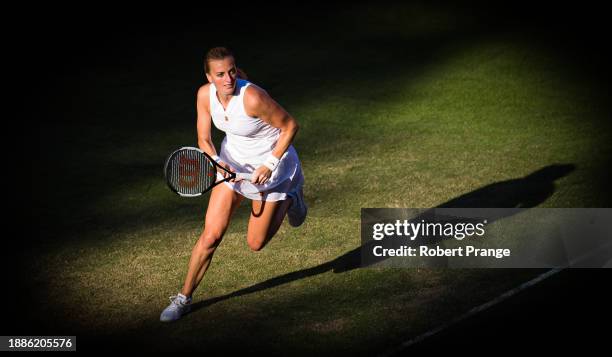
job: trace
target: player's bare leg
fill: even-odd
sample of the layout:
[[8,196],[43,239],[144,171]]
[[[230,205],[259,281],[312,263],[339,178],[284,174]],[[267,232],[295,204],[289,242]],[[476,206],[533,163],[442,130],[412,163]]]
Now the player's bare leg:
[[252,200],[252,210],[248,225],[247,242],[250,248],[254,251],[259,251],[265,246],[279,229],[289,208],[293,202],[290,198],[286,200],[271,202]]

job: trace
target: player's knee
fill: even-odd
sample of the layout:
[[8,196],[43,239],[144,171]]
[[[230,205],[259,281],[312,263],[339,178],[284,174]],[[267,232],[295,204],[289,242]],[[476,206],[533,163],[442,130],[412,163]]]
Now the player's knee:
[[214,232],[204,232],[200,237],[198,243],[199,246],[203,249],[215,249],[220,243],[222,239],[222,234],[221,234]]
[[255,252],[259,251],[264,248],[265,242],[265,237],[261,237],[257,235],[249,235],[247,238],[247,243],[250,249]]
[[248,245],[251,250],[255,252],[257,252],[263,249],[263,243],[259,242],[254,242],[248,241]]

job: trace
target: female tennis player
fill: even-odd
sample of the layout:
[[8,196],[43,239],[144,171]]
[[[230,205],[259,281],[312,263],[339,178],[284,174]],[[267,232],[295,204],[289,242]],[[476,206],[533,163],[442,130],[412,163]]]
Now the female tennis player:
[[[207,153],[221,165],[234,172],[252,173],[251,181],[235,180],[215,186],[212,191],[205,218],[204,229],[193,249],[183,287],[179,294],[170,298],[172,303],[161,313],[160,320],[165,322],[176,320],[190,311],[191,297],[205,274],[229,224],[232,214],[245,197],[252,201],[252,209],[248,224],[247,244],[254,251],[260,251],[277,232],[286,214],[291,225],[296,227],[302,224],[307,214],[307,207],[304,201],[302,188],[304,181],[300,162],[292,143],[298,129],[297,121],[262,89],[246,80],[246,75],[237,68],[233,54],[227,48],[217,47],[208,51],[205,61],[205,72],[209,83],[202,86],[197,93],[197,128],[199,148]],[[218,154],[211,138],[211,122],[226,134]]]

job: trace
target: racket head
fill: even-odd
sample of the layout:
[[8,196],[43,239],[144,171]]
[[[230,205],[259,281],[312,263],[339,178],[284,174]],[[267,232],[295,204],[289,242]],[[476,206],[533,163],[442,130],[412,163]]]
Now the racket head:
[[174,192],[183,197],[194,197],[202,195],[214,187],[217,183],[217,166],[221,167],[207,154],[198,148],[192,147],[183,147],[171,153],[167,159],[164,168],[164,173],[168,187]]

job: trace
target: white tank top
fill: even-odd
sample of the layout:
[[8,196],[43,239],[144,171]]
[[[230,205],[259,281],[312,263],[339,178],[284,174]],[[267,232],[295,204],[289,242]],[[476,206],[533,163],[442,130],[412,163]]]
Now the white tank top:
[[[215,126],[227,134],[221,145],[219,155],[223,162],[228,163],[236,172],[251,173],[262,164],[275,147],[280,135],[280,129],[273,127],[258,118],[247,116],[244,106],[244,94],[248,86],[253,84],[245,80],[238,80],[234,94],[226,108],[222,106],[217,96],[214,84],[210,84],[210,113]],[[303,184],[304,180],[299,159],[292,144],[281,158],[278,166],[266,184],[262,185],[253,184],[246,180],[239,181],[235,183],[223,182],[230,188],[248,198],[255,200],[275,201],[286,199],[287,194]],[[219,175],[219,180],[223,178]]]
[[215,126],[226,133],[226,138],[224,141],[224,148],[233,160],[245,164],[251,163],[259,165],[274,148],[279,137],[280,133],[280,129],[274,127],[258,118],[247,115],[244,106],[244,95],[247,87],[254,84],[242,79],[238,79],[236,84],[235,93],[225,109],[216,96],[216,88],[214,84],[210,83],[210,113]]

